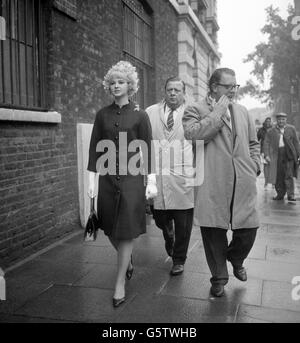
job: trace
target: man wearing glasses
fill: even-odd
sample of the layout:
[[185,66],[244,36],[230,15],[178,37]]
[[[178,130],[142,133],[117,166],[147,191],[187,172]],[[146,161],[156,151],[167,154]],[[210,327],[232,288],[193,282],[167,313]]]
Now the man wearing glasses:
[[[241,281],[247,281],[247,275],[243,263],[250,251],[254,243],[259,222],[256,207],[256,178],[260,173],[260,146],[257,140],[255,126],[245,107],[234,102],[239,85],[236,84],[235,72],[227,68],[216,69],[209,81],[209,91],[207,97],[202,101],[186,108],[183,118],[183,124],[186,140],[204,140],[205,148],[204,182],[196,191],[194,214],[194,224],[200,226],[207,262],[211,272],[211,295],[219,297],[224,294],[224,287],[228,281],[227,260],[231,262],[234,276]],[[232,240],[228,246],[227,232],[231,227],[232,233]]]

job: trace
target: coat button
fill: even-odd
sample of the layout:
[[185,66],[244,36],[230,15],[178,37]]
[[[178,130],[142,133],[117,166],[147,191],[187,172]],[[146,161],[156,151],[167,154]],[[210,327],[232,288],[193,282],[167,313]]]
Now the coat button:
[[118,141],[119,137],[117,136],[115,136],[115,140]]
[[118,127],[119,125],[119,123],[115,123],[115,126]]
[[117,113],[117,115],[120,115],[121,114],[119,110]]
[[117,175],[116,180],[119,181],[120,179],[119,175],[118,177]]
[[119,190],[117,190],[117,194],[120,194],[122,192]]

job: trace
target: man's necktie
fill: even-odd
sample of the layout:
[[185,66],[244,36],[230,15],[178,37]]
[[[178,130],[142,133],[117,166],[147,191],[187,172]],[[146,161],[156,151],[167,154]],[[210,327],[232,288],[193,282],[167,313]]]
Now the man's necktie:
[[174,110],[171,110],[168,116],[167,122],[167,126],[169,131],[173,128],[174,123],[174,119],[173,114]]
[[230,113],[231,121],[232,132],[233,140],[233,145],[235,144],[236,134],[236,130],[234,118],[233,112],[233,108],[231,104],[228,107]]

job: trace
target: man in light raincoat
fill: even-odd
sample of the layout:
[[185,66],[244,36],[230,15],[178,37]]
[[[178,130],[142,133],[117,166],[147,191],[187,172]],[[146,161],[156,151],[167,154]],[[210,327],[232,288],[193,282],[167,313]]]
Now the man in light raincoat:
[[[258,215],[256,208],[256,178],[260,173],[260,146],[257,140],[255,126],[246,108],[233,102],[238,86],[236,82],[235,72],[227,68],[220,68],[215,71],[210,79],[208,96],[202,101],[186,108],[183,118],[183,124],[186,140],[204,140],[205,147],[204,156],[204,182],[196,191],[194,215],[194,223],[200,227],[207,261],[212,275],[211,282],[211,295],[221,297],[224,293],[224,286],[228,281],[227,259],[232,263],[234,275],[241,281],[247,281],[247,275],[243,263],[253,246],[259,224]],[[233,232],[233,238],[228,247],[227,231],[230,227]]]

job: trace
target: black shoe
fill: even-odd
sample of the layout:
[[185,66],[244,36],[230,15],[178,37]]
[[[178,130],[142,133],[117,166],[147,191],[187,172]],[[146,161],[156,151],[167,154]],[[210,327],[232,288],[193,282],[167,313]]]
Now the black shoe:
[[126,272],[126,276],[127,280],[130,280],[132,277],[134,269],[133,266],[133,259],[131,254],[131,262],[132,268],[130,269],[128,268]]
[[291,196],[292,197],[288,197],[288,202],[292,202],[292,203],[296,202],[296,198]]
[[273,200],[283,200],[284,198],[277,195],[276,197],[273,197]]
[[233,267],[233,273],[235,277],[239,280],[244,282],[247,281],[247,275],[246,271],[244,267],[241,267],[237,268]]
[[124,297],[119,299],[113,298],[113,307],[117,308],[118,307],[123,303],[125,302],[125,295]]
[[215,296],[216,297],[222,297],[224,294],[224,286],[220,284],[213,284],[211,287],[210,291],[211,295]]
[[172,276],[176,276],[182,274],[184,270],[184,265],[180,264],[176,264],[175,266],[174,264],[170,272],[170,273]]

